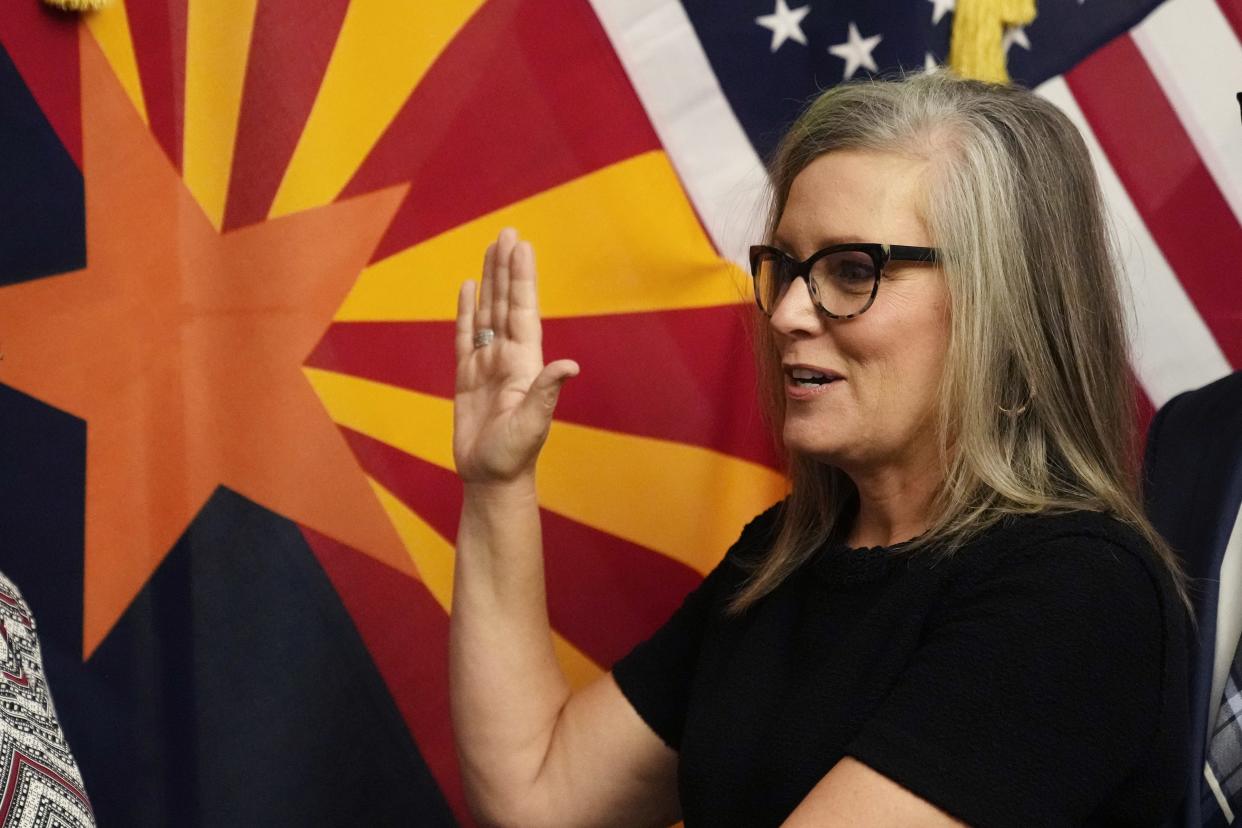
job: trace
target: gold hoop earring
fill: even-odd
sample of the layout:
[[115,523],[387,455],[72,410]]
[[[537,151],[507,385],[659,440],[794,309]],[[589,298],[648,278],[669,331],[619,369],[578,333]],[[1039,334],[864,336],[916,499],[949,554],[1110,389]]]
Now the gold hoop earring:
[[1027,398],[1020,406],[1010,409],[998,404],[997,409],[1002,413],[1011,418],[1017,418],[1026,412],[1029,408],[1036,395],[1032,388]]

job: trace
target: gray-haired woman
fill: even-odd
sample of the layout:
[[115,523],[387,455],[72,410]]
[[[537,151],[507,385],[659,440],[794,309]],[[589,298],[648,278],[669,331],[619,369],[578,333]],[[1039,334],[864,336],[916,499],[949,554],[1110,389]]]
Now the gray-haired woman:
[[735,825],[1160,824],[1180,800],[1186,717],[1185,587],[1178,563],[1139,511],[1132,453],[1132,395],[1116,266],[1088,153],[1069,121],[1031,92],[937,75],[840,86],[823,94],[790,130],[771,165],[773,196],[767,242],[750,251],[759,316],[757,343],[768,414],[789,455],[790,496],[756,519],[666,625],[594,683],[572,694],[554,657],[545,604],[534,468],[562,384],[579,370],[571,360],[543,364],[532,249],[508,229],[487,252],[479,298],[468,282],[459,298],[454,452],[464,487],[452,621],[452,714],[468,798],[481,820],[499,824]]

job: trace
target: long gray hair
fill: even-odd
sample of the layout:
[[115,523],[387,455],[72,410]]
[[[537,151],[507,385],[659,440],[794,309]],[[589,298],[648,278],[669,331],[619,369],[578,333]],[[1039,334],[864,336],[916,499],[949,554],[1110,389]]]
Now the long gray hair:
[[[1186,580],[1177,559],[1143,515],[1138,490],[1135,390],[1128,363],[1119,269],[1095,174],[1081,136],[1058,108],[1025,89],[962,79],[941,73],[839,85],[820,95],[787,133],[770,163],[771,197],[766,235],[776,231],[794,178],[816,158],[839,149],[895,153],[929,162],[920,213],[942,256],[951,309],[950,336],[940,391],[937,429],[944,480],[932,506],[929,529],[911,546],[947,554],[1006,515],[1077,510],[1104,511],[1134,528],[1149,541],[1170,572],[1189,611]],[[792,486],[772,548],[731,602],[730,611],[738,613],[772,590],[829,538],[838,536],[858,494],[849,478],[837,469],[791,451],[788,461]],[[765,318],[755,324],[763,407],[770,423],[779,436],[785,407],[781,361]]]

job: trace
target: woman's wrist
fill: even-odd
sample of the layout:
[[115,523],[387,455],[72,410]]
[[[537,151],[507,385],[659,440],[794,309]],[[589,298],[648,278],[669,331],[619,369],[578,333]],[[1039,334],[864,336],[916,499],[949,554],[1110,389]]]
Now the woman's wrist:
[[511,479],[480,481],[463,481],[464,501],[485,507],[494,506],[512,506],[537,505],[537,493],[533,471]]
[[[533,474],[510,480],[464,482],[464,496],[457,542],[459,555],[474,560],[484,560],[498,556],[504,559],[529,557],[523,550],[532,549],[535,558],[539,558],[539,507]],[[478,558],[484,550],[490,553]]]

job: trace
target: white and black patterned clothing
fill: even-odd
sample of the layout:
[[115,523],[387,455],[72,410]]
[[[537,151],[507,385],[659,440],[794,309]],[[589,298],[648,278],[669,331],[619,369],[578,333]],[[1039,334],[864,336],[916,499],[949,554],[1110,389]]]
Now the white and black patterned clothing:
[[59,723],[45,678],[33,615],[16,587],[0,574],[0,772],[0,828],[77,828],[96,825],[79,770]]
[[844,755],[855,758],[961,820],[976,826],[1157,825],[1172,813],[1182,794],[1187,721],[1185,619],[1169,575],[1142,538],[1109,517],[1088,513],[1010,518],[937,564],[897,547],[859,550],[831,544],[741,617],[725,618],[723,605],[770,542],[775,511],[758,518],[667,624],[613,667],[616,681],[639,714],[679,754],[679,792],[686,826],[778,825]]

